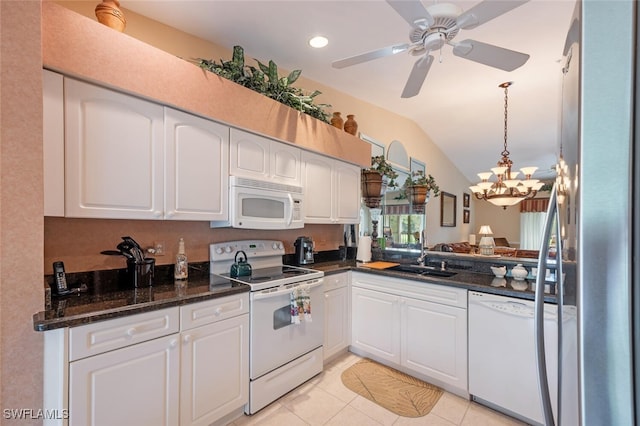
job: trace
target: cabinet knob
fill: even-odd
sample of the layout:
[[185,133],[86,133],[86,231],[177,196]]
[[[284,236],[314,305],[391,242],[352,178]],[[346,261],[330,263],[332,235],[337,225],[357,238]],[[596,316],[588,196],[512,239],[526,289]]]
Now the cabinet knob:
[[187,334],[188,335],[183,336],[183,343],[187,344],[188,343],[191,341],[191,335]]
[[175,215],[175,211],[170,211],[166,212],[166,218],[171,218]]
[[162,211],[157,210],[153,212],[153,216],[157,218],[163,217],[162,216]]
[[135,335],[136,331],[135,327],[130,327],[126,332],[127,336],[129,337],[133,337]]
[[217,316],[219,316],[222,312],[222,311],[221,307],[217,307],[214,311],[214,315]]
[[176,339],[172,339],[169,344],[169,347],[172,348],[176,348],[178,344],[178,340]]

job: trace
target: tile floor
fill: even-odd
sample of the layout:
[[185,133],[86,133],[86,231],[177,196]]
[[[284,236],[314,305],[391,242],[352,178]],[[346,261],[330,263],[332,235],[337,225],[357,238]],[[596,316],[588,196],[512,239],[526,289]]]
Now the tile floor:
[[233,426],[256,425],[291,426],[319,425],[336,426],[423,425],[446,426],[494,426],[523,425],[523,423],[452,394],[445,392],[436,405],[428,415],[418,418],[401,417],[393,413],[346,388],[341,382],[341,373],[361,358],[348,352],[324,367],[324,371],[313,379],[287,394],[252,416],[244,416],[229,424]]

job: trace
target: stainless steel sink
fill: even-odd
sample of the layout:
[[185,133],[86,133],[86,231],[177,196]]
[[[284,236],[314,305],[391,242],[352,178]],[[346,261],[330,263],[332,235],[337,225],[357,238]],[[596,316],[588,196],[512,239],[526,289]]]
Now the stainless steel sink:
[[442,270],[427,266],[413,265],[398,265],[387,269],[393,271],[412,273],[419,275],[427,276],[431,276],[450,277],[456,275],[456,272],[446,270]]

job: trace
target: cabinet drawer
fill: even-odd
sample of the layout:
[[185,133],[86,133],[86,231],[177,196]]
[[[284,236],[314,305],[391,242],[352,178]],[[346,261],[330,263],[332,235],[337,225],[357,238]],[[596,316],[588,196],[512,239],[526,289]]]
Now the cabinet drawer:
[[324,280],[324,292],[339,288],[346,287],[349,281],[349,272],[340,273],[329,275],[325,275]]
[[174,333],[179,332],[179,307],[134,315],[72,328],[69,333],[70,361],[76,360],[109,351]]
[[249,295],[247,293],[240,295],[234,295],[206,301],[182,306],[180,310],[181,330],[186,330],[203,325],[213,323],[228,318],[247,313],[249,312]]

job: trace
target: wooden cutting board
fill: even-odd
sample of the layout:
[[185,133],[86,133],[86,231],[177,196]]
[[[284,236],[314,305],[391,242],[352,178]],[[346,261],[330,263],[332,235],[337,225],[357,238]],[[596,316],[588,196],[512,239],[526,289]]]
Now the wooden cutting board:
[[382,261],[375,261],[377,262],[365,263],[360,266],[375,269],[385,269],[393,267],[399,265],[399,263],[388,262]]

